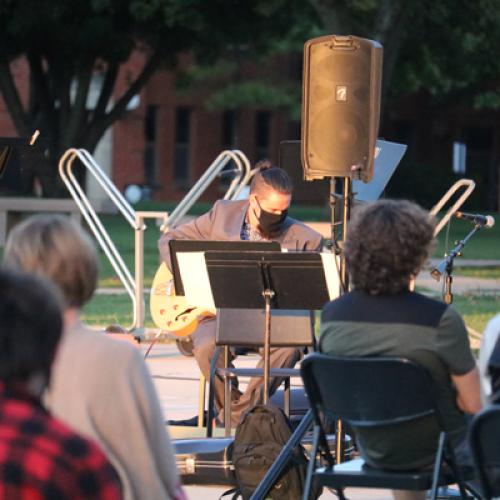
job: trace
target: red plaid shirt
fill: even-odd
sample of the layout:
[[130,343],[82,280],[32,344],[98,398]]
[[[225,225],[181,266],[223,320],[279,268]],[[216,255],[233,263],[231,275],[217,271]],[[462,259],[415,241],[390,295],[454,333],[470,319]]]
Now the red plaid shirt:
[[119,478],[106,457],[94,443],[79,436],[58,420],[54,418],[43,408],[38,399],[17,388],[8,387],[0,383],[0,499],[32,500],[45,499],[56,500],[61,499],[99,499],[112,500],[122,498]]

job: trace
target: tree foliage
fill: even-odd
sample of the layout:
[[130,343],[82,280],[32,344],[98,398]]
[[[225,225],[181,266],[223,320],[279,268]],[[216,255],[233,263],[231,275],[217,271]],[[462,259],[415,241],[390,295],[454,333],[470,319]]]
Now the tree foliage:
[[500,37],[500,0],[479,0],[472,2],[465,0],[407,0],[310,0],[321,18],[324,32],[343,34],[352,34],[378,40],[384,47],[383,96],[406,95],[421,91],[427,92],[436,103],[456,100],[458,95],[470,102],[488,106],[492,101],[491,85],[496,83],[500,70],[500,59],[497,54]]
[[[179,54],[189,50],[194,56],[197,66],[188,79],[196,92],[203,83],[208,108],[231,109],[254,104],[269,107],[285,107],[298,110],[300,102],[300,80],[294,75],[265,75],[260,81],[248,79],[242,70],[246,61],[255,61],[264,68],[266,57],[277,53],[294,52],[299,56],[307,39],[326,34],[351,34],[377,40],[384,46],[383,103],[390,97],[424,91],[438,104],[461,99],[478,107],[500,107],[500,100],[497,82],[500,66],[497,50],[500,40],[500,0],[404,0],[38,0],[0,0],[0,89],[19,136],[29,136],[37,127],[50,142],[52,158],[56,160],[67,147],[84,147],[92,151],[107,128],[125,112],[128,104],[159,67],[174,68]],[[21,96],[12,71],[12,61],[25,57],[29,67],[29,95],[26,103]],[[144,64],[138,73],[128,75],[127,85],[121,95],[116,95],[116,85],[122,74],[123,64],[135,53],[142,53]],[[92,81],[99,81],[99,92],[94,106],[90,110],[87,104]]]
[[[472,2],[465,0],[362,0],[308,0],[302,4],[300,14],[287,34],[274,43],[272,52],[266,51],[266,55],[282,52],[301,54],[303,44],[307,39],[327,34],[354,35],[379,41],[384,46],[384,58],[382,99],[383,105],[394,97],[424,92],[437,104],[464,99],[470,106],[500,108],[500,95],[495,86],[500,70],[500,59],[497,54],[500,38],[500,0],[479,0]],[[267,75],[259,81],[249,82],[241,77],[245,54],[240,52],[229,56],[238,63],[218,73],[212,61],[205,80],[210,90],[206,101],[209,108],[235,109],[239,106],[252,103],[270,107],[287,107],[295,118],[300,107],[300,80],[290,81],[289,75],[276,74],[271,78]],[[190,84],[193,91],[197,91],[204,65],[200,60],[200,66],[190,70]],[[259,91],[267,88],[269,92]],[[183,85],[189,87],[186,80]]]
[[[132,97],[137,94],[156,70],[161,67],[174,68],[180,52],[189,51],[206,64],[212,62],[225,50],[242,47],[249,56],[265,53],[294,26],[295,12],[302,12],[300,0],[56,0],[0,0],[0,22],[3,28],[0,32],[0,91],[19,135],[26,137],[38,128],[49,141],[53,162],[67,147],[84,147],[92,151],[108,127],[124,113]],[[140,71],[130,77],[126,88],[121,95],[116,95],[116,86],[122,66],[136,52],[142,54],[144,63]],[[23,56],[29,65],[29,97],[25,103],[16,85],[11,63]],[[97,79],[100,83],[95,105],[90,110],[87,105],[91,84]]]

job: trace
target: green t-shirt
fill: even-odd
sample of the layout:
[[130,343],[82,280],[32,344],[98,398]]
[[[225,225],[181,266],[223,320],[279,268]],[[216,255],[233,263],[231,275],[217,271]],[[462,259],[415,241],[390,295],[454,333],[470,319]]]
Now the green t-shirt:
[[[322,312],[320,348],[323,353],[344,356],[388,356],[405,357],[424,366],[436,381],[439,392],[439,401],[446,425],[456,446],[465,438],[466,428],[465,417],[456,404],[456,395],[451,380],[451,375],[464,375],[474,368],[475,362],[471,352],[466,328],[459,314],[451,307],[417,293],[405,292],[394,295],[370,295],[360,291],[353,291],[328,304]],[[425,467],[433,462],[437,446],[438,430],[435,417],[431,416],[397,426],[373,429],[354,429],[362,455],[369,465],[394,469],[409,469]]]

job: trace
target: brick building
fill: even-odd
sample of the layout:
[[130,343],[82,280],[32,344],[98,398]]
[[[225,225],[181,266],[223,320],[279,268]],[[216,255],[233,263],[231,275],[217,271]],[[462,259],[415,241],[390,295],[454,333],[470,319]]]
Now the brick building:
[[[138,184],[149,187],[151,197],[156,200],[175,201],[180,199],[223,149],[239,148],[253,161],[266,157],[277,163],[279,158],[279,143],[284,139],[300,139],[300,123],[291,121],[285,111],[260,107],[242,108],[237,111],[208,111],[205,106],[203,92],[193,95],[181,95],[176,90],[174,73],[159,70],[132,102],[125,116],[114,124],[106,134],[95,152],[98,161],[122,191],[128,184]],[[447,189],[453,180],[461,176],[473,178],[477,185],[472,204],[475,208],[499,210],[499,189],[500,141],[499,112],[477,112],[458,103],[443,109],[435,108],[430,97],[422,94],[386,105],[379,137],[409,144],[409,149],[393,183],[389,187],[389,195],[412,197],[429,207]],[[299,187],[295,201],[327,203],[327,189],[325,184],[316,181],[305,188]],[[300,61],[284,57],[273,70],[289,76],[292,81],[300,81]],[[135,55],[122,71],[116,90],[118,96],[125,84],[139,69],[141,62]],[[27,65],[21,60],[14,63],[16,80],[24,99],[27,95]],[[15,136],[15,130],[0,97],[0,136]],[[216,180],[205,193],[202,199],[213,202],[223,190],[222,183]],[[99,198],[100,194],[92,180],[87,180],[87,190],[90,197]],[[464,144],[460,150],[462,159],[453,158],[454,144]],[[249,72],[258,73],[261,69],[251,68]],[[300,179],[301,171],[296,171],[294,177]],[[451,172],[454,161],[457,173]]]

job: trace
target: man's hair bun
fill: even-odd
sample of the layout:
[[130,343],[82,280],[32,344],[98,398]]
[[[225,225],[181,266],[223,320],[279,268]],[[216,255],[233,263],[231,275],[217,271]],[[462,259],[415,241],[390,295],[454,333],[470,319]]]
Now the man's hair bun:
[[271,161],[267,159],[263,159],[255,164],[255,168],[258,169],[253,178],[250,187],[250,194],[259,191],[271,189],[277,192],[285,194],[291,194],[292,190],[292,183],[290,178],[284,170],[277,166],[273,165]]
[[259,170],[259,172],[262,172],[270,169],[275,167],[269,159],[262,159],[255,164],[255,168]]

